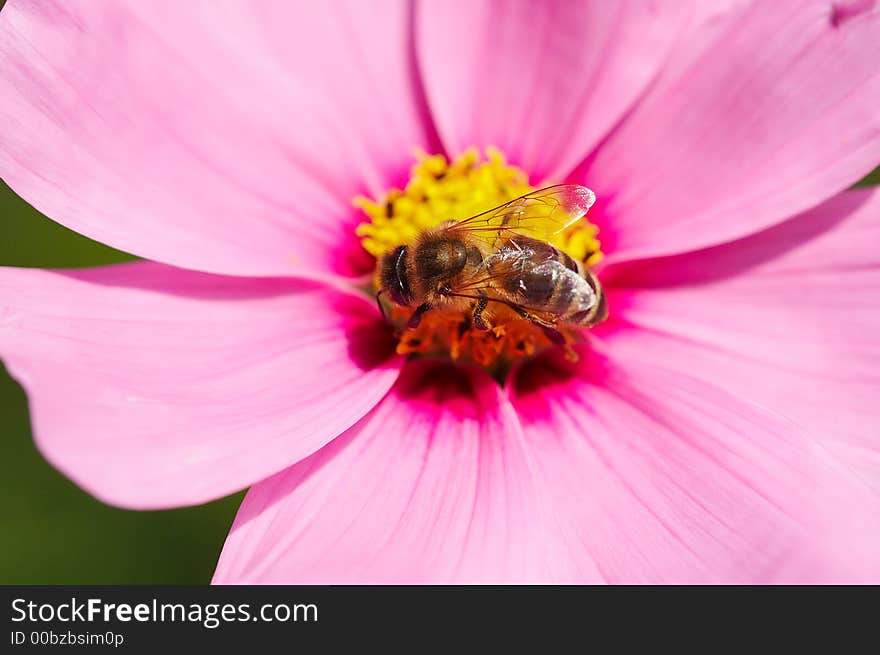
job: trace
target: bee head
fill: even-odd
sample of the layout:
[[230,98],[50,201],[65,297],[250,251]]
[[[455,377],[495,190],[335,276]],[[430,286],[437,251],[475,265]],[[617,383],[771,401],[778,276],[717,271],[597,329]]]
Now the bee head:
[[383,257],[381,264],[380,277],[381,288],[387,292],[393,302],[399,305],[408,306],[413,303],[413,296],[406,264],[406,258],[408,250],[407,246],[401,245]]

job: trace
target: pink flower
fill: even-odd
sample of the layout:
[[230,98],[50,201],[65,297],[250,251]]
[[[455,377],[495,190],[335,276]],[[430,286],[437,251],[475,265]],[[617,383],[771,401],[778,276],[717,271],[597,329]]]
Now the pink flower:
[[[46,215],[85,235],[154,261],[76,271],[0,269],[0,354],[28,392],[37,444],[52,463],[101,500],[132,509],[197,504],[251,485],[218,563],[215,582],[651,582],[880,581],[880,342],[880,191],[846,189],[880,162],[880,12],[873,2],[734,2],[708,10],[680,2],[458,3],[389,1],[385,3],[121,2],[11,0],[0,15],[0,175],[17,193]],[[589,218],[600,227],[610,321],[591,331],[575,365],[551,349],[515,369],[502,388],[481,369],[399,357],[372,299],[355,285],[375,266],[353,231],[364,218],[351,199],[405,184],[413,149],[453,153],[495,145],[533,181],[570,181],[590,186],[599,199]]]

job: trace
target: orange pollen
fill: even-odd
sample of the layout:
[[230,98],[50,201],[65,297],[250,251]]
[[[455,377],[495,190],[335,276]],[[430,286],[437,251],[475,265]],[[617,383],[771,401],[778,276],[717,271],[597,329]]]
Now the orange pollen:
[[[407,355],[448,357],[455,361],[471,363],[489,369],[505,369],[517,359],[530,356],[543,349],[555,345],[542,329],[531,322],[518,316],[505,307],[494,316],[495,324],[486,331],[473,328],[469,315],[465,313],[435,309],[425,314],[416,328],[404,328],[399,331],[399,339],[396,349],[397,353]],[[394,307],[391,314],[393,324],[405,326],[413,311],[408,308]],[[562,329],[568,346],[578,342],[578,334]],[[569,346],[567,350],[569,357],[577,357]]]

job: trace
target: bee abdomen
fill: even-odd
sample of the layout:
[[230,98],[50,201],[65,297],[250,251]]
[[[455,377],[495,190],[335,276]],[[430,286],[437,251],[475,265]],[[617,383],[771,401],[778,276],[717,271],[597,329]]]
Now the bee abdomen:
[[597,288],[598,282],[585,268],[583,264],[550,244],[542,244],[551,257],[547,259],[553,263],[548,265],[556,270],[556,276],[554,292],[545,304],[544,309],[557,315],[563,320],[575,323],[591,324],[596,313],[597,305],[603,302],[601,290]]
[[608,312],[606,298],[598,279],[592,273],[586,272],[583,277],[585,282],[590,288],[594,295],[595,300],[589,308],[580,309],[572,313],[568,318],[569,321],[586,327],[590,327],[602,322],[607,318]]
[[524,305],[558,312],[568,307],[571,294],[577,290],[583,269],[572,257],[547,242],[518,236],[504,244],[498,251],[502,260],[512,259],[519,263],[518,269],[505,280],[506,291],[517,296]]
[[568,254],[553,247],[553,250],[558,254],[558,259],[565,267],[583,277],[584,270],[582,265],[571,257]]
[[559,315],[563,316],[572,312],[573,308],[578,308],[584,305],[584,299],[585,291],[584,286],[585,282],[578,272],[570,269],[566,269],[560,272],[555,292],[548,304],[547,309]]
[[558,282],[558,266],[549,266],[545,262],[536,266],[524,265],[514,274],[508,277],[505,281],[506,290],[518,298],[523,305],[543,308],[550,302],[554,295]]

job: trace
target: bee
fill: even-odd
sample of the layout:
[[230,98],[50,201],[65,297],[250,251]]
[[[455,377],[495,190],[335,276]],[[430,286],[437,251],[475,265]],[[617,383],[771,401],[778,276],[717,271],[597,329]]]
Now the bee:
[[416,328],[424,313],[436,308],[457,309],[469,314],[473,327],[482,331],[491,328],[484,313],[493,314],[492,306],[503,306],[539,326],[557,343],[564,342],[559,326],[590,327],[603,321],[607,315],[605,298],[598,278],[582,264],[547,241],[582,218],[595,201],[595,194],[585,187],[571,184],[551,186],[529,193],[480,214],[458,221],[450,220],[435,228],[423,231],[411,245],[401,245],[384,255],[380,262],[378,302],[384,293],[397,305],[414,308],[407,327]]

